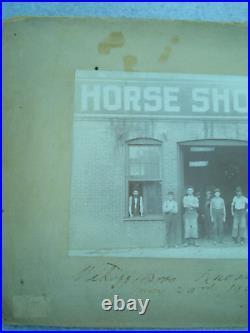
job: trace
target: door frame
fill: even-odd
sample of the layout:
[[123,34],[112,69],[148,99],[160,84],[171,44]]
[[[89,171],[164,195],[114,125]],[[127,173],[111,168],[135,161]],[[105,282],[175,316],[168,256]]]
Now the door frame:
[[182,205],[182,199],[185,192],[184,185],[184,168],[183,147],[197,147],[201,146],[210,147],[226,147],[230,146],[239,147],[248,147],[248,140],[226,139],[199,139],[197,140],[189,140],[185,141],[177,142],[177,160],[178,164],[177,171],[177,188],[178,186],[177,194],[177,198],[180,209],[180,219],[181,223],[177,227],[177,235],[178,243],[183,242],[183,228]]

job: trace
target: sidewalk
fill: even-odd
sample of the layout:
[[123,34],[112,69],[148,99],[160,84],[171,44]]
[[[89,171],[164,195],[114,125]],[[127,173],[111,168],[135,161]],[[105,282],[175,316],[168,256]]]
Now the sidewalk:
[[79,250],[70,250],[69,253],[70,256],[91,256],[110,257],[153,258],[191,258],[214,259],[248,259],[248,248],[247,244],[242,246],[238,244],[234,244],[231,240],[226,241],[222,244],[214,245],[212,241],[204,240],[199,241],[199,247],[190,246],[185,248],[182,244],[176,248],[163,248],[165,247],[157,248],[144,248],[122,249],[101,249]]

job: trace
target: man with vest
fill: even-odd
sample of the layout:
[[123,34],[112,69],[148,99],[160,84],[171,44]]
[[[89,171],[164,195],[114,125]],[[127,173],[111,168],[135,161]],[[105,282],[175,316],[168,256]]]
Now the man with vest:
[[143,199],[141,195],[140,195],[138,190],[136,189],[134,189],[131,196],[129,196],[129,215],[130,217],[134,217],[143,216]]

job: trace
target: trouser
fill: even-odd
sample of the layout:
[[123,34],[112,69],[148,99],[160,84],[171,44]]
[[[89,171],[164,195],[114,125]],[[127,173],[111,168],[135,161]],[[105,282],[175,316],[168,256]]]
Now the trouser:
[[239,234],[240,239],[241,238],[245,238],[246,234],[246,210],[235,210],[234,214],[233,223],[232,236],[233,238],[237,238]]
[[169,214],[166,214],[166,235],[167,245],[170,247],[174,247],[176,244],[176,214],[171,213],[167,213]]
[[213,233],[211,220],[210,211],[206,211],[205,214],[204,224],[204,228],[205,238],[206,236],[209,240],[211,238]]
[[187,210],[184,214],[184,235],[185,239],[193,238],[197,239],[198,237],[198,223],[197,218],[198,220],[198,215],[196,211],[192,210]]
[[222,242],[223,238],[224,220],[225,216],[224,213],[224,209],[214,209],[212,210],[213,224],[213,236],[215,241],[217,241]]

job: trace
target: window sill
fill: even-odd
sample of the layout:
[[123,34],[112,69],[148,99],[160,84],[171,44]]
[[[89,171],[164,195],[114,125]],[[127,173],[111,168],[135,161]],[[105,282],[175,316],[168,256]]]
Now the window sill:
[[144,222],[161,221],[159,222],[165,221],[164,217],[161,215],[155,215],[153,216],[134,217],[127,217],[122,220],[125,222],[142,222],[146,221]]

